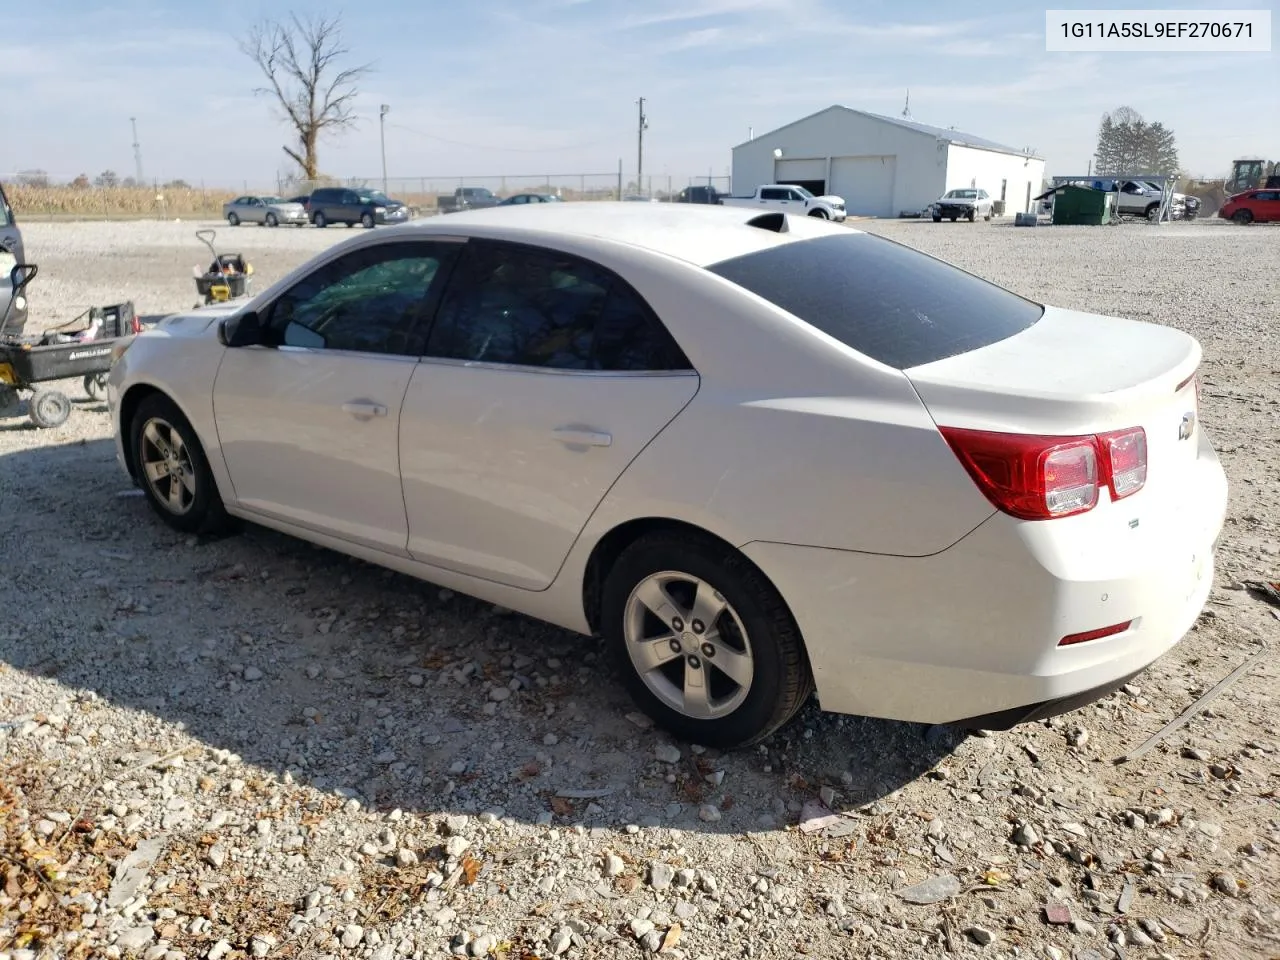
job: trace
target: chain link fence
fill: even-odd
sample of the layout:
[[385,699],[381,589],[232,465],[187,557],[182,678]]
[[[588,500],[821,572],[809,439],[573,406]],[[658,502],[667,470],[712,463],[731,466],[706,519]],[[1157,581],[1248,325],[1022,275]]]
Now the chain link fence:
[[[293,197],[309,195],[315,188],[339,186],[384,191],[382,177],[327,178],[311,181],[283,177],[273,184],[251,181],[216,186],[177,180],[141,185],[131,182],[95,182],[80,178],[0,174],[8,198],[18,219],[41,220],[178,219],[222,219],[223,204],[242,195]],[[441,197],[452,197],[459,188],[486,188],[501,199],[520,193],[553,194],[566,201],[593,201],[637,198],[674,202],[685,188],[709,185],[721,193],[730,192],[729,176],[680,176],[664,174],[645,175],[643,185],[617,171],[605,173],[525,174],[466,176],[389,177],[385,182],[385,194],[410,206],[419,217],[437,213]]]

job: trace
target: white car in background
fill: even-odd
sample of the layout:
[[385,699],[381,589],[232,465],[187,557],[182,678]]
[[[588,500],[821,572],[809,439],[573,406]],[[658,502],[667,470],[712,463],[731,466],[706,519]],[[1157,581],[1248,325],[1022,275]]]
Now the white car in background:
[[993,200],[985,190],[974,188],[957,188],[948,191],[931,205],[930,212],[934,222],[939,222],[945,218],[953,222],[960,218],[973,222],[980,217],[985,220],[991,220],[993,205]]
[[901,244],[806,217],[693,204],[541,204],[519,217],[487,209],[355,237],[324,252],[251,300],[172,316],[119,348],[108,386],[119,457],[161,518],[180,531],[213,531],[240,517],[607,641],[626,685],[646,712],[679,738],[725,748],[755,742],[788,721],[816,688],[823,709],[910,721],[1001,727],[1067,710],[1115,688],[1169,650],[1195,621],[1208,597],[1227,496],[1226,478],[1197,415],[1198,342],[1173,328],[1041,306]]

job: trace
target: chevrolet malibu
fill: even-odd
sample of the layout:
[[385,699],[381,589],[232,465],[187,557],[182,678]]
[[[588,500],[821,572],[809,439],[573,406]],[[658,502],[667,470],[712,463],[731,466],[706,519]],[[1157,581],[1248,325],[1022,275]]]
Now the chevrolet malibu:
[[1044,306],[889,240],[809,218],[727,207],[623,204],[539,204],[517,219],[500,210],[470,212],[359,236],[333,247],[247,302],[174,315],[119,347],[108,385],[119,458],[165,523],[197,533],[248,520],[588,635],[602,635],[631,694],[648,714],[677,737],[726,748],[755,742],[787,722],[815,690],[826,711],[997,729],[1071,709],[1113,690],[1176,645],[1205,605],[1228,493],[1224,473],[1198,418],[1198,341],[1167,327]]

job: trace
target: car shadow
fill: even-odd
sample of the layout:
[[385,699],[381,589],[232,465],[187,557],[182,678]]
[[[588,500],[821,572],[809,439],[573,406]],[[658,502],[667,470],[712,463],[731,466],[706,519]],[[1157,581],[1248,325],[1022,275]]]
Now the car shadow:
[[[0,659],[14,669],[56,681],[72,693],[90,691],[113,705],[149,713],[213,750],[231,751],[258,768],[384,809],[475,814],[498,807],[516,820],[607,827],[630,823],[726,833],[773,829],[798,821],[802,805],[832,787],[835,810],[852,812],[883,798],[936,766],[965,736],[951,729],[822,714],[812,702],[796,721],[761,746],[728,754],[679,743],[680,760],[658,756],[672,741],[646,725],[609,667],[598,642],[255,526],[215,540],[177,534],[162,523],[117,467],[113,442],[98,439],[73,444],[41,445],[0,454],[0,541],[9,550],[0,595]],[[104,748],[122,754],[148,746],[123,739]]]

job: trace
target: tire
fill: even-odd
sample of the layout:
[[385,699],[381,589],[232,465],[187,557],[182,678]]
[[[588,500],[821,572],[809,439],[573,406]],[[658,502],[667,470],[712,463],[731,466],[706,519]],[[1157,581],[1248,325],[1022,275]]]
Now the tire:
[[362,214],[360,222],[362,227],[368,229],[372,229],[375,225],[375,220],[372,214],[365,212],[367,213]]
[[933,222],[938,223],[942,222],[942,218],[939,214],[932,217]]
[[830,219],[830,218],[826,211],[819,209],[815,209],[809,213],[809,216],[826,220]]
[[989,210],[983,217],[984,221],[990,222],[993,216],[992,212]]
[[279,226],[278,218],[272,213],[268,213],[265,218],[265,226],[274,228]]
[[957,216],[949,216],[949,221],[953,223],[957,221]]
[[1254,218],[1250,210],[1245,209],[1241,209],[1232,214],[1231,220],[1240,225],[1246,225],[1251,224]]
[[239,226],[241,221],[237,214],[232,212],[227,215],[227,220],[230,226],[235,227]]
[[970,223],[976,222],[976,216],[977,212],[975,208],[969,212],[966,217]]
[[[813,692],[813,679],[799,630],[780,595],[764,575],[736,550],[709,537],[674,533],[657,533],[640,538],[623,552],[606,577],[602,597],[602,633],[629,693],[645,713],[674,736],[689,742],[725,749],[746,746],[762,740],[792,719]],[[685,707],[685,677],[709,677],[704,704],[696,708]],[[704,624],[694,617],[694,597],[724,606],[714,621]],[[639,599],[642,589],[666,602],[654,604],[666,610],[665,622]],[[646,647],[662,658],[647,670],[636,664]],[[731,663],[739,674],[736,681],[716,663]],[[674,642],[684,644],[680,654],[669,644]],[[653,646],[652,637],[670,637]],[[707,646],[707,637],[718,638]]]
[[1150,222],[1155,222],[1159,215],[1159,203],[1152,203],[1147,206],[1144,212],[1146,219]]
[[319,211],[314,214],[313,221],[314,225],[318,228],[327,228],[328,222],[323,212]]
[[355,223],[352,221],[345,221],[345,226],[349,229],[354,227]]
[[82,383],[84,389],[86,393],[92,400],[99,401],[103,399],[106,395],[107,380],[108,374],[104,373],[89,374],[84,377]]
[[19,412],[21,401],[17,390],[5,384],[0,384],[0,418],[16,415]]
[[59,391],[51,389],[36,389],[28,402],[28,415],[31,421],[36,427],[44,429],[53,428],[65,423],[71,413],[72,405],[70,399]]
[[[135,476],[156,513],[171,527],[184,533],[207,534],[220,532],[229,526],[229,520],[202,447],[192,426],[174,403],[166,395],[155,393],[142,400],[129,426],[130,456]],[[181,482],[169,471],[178,466],[184,478]],[[165,457],[164,447],[174,451],[174,457]],[[175,436],[181,445],[175,450],[171,444]],[[148,463],[160,466],[164,469],[148,470]]]

